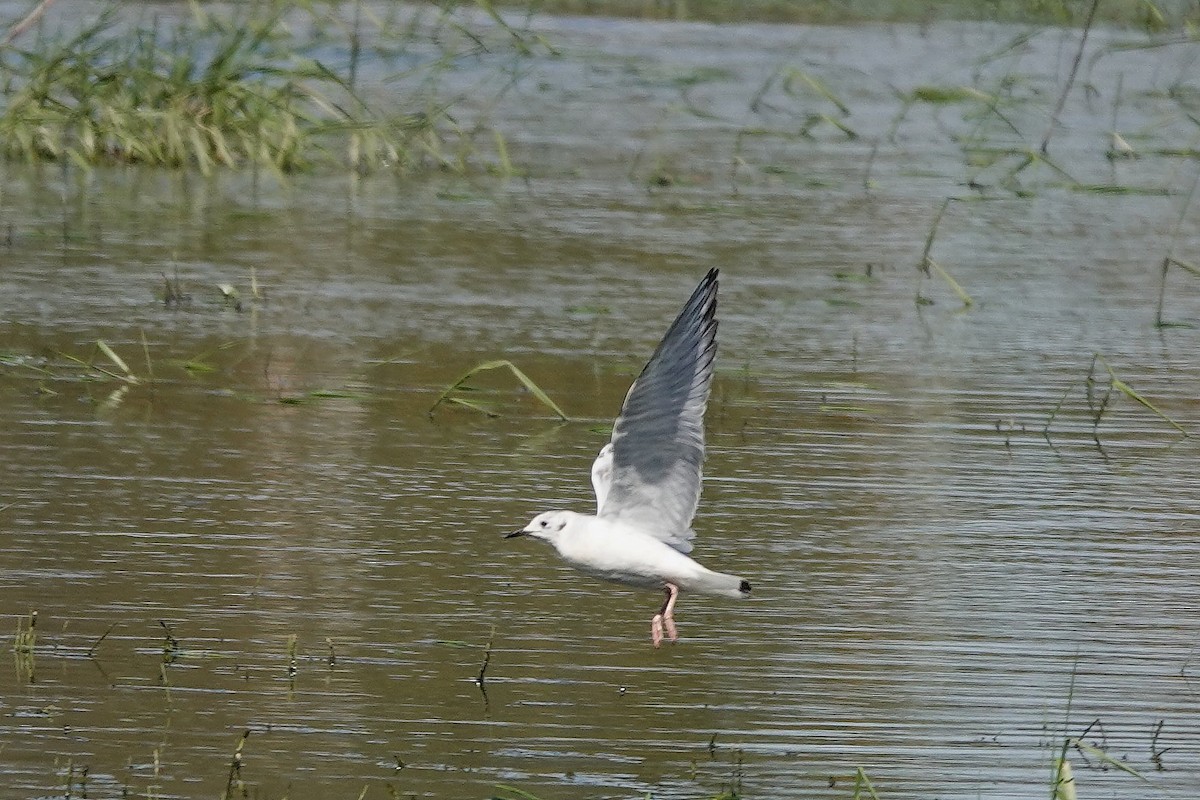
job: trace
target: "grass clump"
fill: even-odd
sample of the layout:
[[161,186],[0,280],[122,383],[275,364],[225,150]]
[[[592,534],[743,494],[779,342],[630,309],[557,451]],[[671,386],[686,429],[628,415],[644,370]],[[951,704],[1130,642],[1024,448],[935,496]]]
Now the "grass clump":
[[[0,52],[0,152],[10,160],[68,161],[87,167],[104,164],[142,164],[169,167],[196,167],[207,173],[218,167],[256,166],[289,173],[332,161],[364,171],[385,168],[447,167],[460,163],[446,143],[455,136],[469,138],[438,103],[426,73],[411,94],[397,102],[406,108],[383,112],[368,104],[354,86],[365,37],[359,15],[351,25],[340,25],[338,9],[300,0],[271,0],[213,13],[193,1],[188,14],[167,24],[146,12],[136,19],[115,4],[82,28],[66,23],[55,33],[28,34]],[[459,55],[446,49],[479,47],[445,11],[428,26],[420,15],[403,26],[377,20],[371,41],[406,61],[410,72],[434,72]],[[464,35],[443,36],[450,27]]]

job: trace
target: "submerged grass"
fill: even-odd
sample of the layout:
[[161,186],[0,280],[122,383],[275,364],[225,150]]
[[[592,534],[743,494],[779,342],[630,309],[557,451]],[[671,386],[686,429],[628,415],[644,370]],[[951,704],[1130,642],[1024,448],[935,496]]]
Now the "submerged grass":
[[[1052,800],[1069,800],[1076,797],[1075,772],[1118,772],[1149,785],[1148,777],[1124,759],[1112,756],[1102,720],[1097,718],[1084,725],[1075,718],[1076,669],[1072,669],[1062,721],[1047,728],[1048,783],[1044,785]],[[713,733],[706,743],[692,744],[699,758],[693,760],[689,780],[696,788],[692,796],[700,800],[744,800],[774,796],[770,787],[753,792],[746,791],[747,761],[743,748],[718,744],[718,734]],[[168,667],[199,656],[229,658],[238,663],[262,646],[276,648],[278,640],[258,640],[248,653],[185,650],[171,625],[165,620],[157,620],[162,642],[158,653],[148,643],[158,639],[127,638],[110,646],[131,648],[138,659],[155,658],[164,688],[169,694]],[[265,793],[248,772],[248,749],[252,732],[270,734],[271,726],[260,723],[237,731],[228,760],[212,765],[225,780],[222,798],[275,797]],[[888,792],[878,790],[866,767],[858,766],[851,772],[819,778],[846,800],[886,800]],[[32,670],[33,634],[37,627],[37,611],[17,619],[18,670]],[[510,783],[493,784],[489,800],[544,800],[545,795]],[[363,788],[357,797],[376,796],[373,789],[384,788],[390,797],[409,796],[381,774],[368,772],[362,776]],[[298,634],[287,634],[284,658],[290,687],[299,673]],[[496,627],[492,625],[474,683],[483,691],[496,642]],[[46,658],[60,661],[75,658],[76,648],[52,637],[42,648]],[[1160,757],[1167,749],[1156,745],[1165,723],[1160,719],[1150,732],[1150,762],[1161,768]],[[59,774],[72,783],[85,779],[89,764],[68,761]],[[479,643],[436,639],[435,644],[478,650]],[[120,622],[112,622],[85,654],[94,659],[97,647]],[[333,641],[326,637],[329,667],[334,667]],[[351,659],[342,668],[349,670],[361,669],[367,664]],[[155,750],[152,777],[159,779],[159,752]],[[405,763],[396,755],[394,775],[405,768]],[[660,796],[656,790],[647,790],[643,796],[649,800]],[[700,771],[699,762],[707,761],[711,768]],[[268,678],[272,683],[279,677],[273,670]],[[871,768],[887,772],[886,764]],[[1179,672],[1186,677],[1187,663]]]
[[[434,87],[436,75],[465,54],[497,47],[471,32],[447,8],[426,26],[420,13],[406,25],[380,24],[374,34],[393,59],[405,58],[407,83],[416,87],[386,108],[371,105],[355,88],[362,37],[357,13],[352,25],[342,25],[336,8],[297,0],[271,0],[217,13],[193,1],[190,16],[169,24],[154,16],[128,20],[130,13],[115,5],[81,28],[39,33],[26,47],[12,44],[0,51],[0,153],[13,160],[70,162],[85,167],[101,164],[141,164],[169,167],[196,167],[207,174],[217,168],[251,166],[286,173],[332,162],[362,171],[389,169],[405,171],[426,167],[462,169],[470,157],[472,131],[461,128]],[[349,65],[324,59],[313,54],[350,52]],[[342,41],[329,41],[330,31],[343,31]]]
[[[81,375],[84,379],[99,380],[116,380],[129,386],[142,384],[143,380],[133,372],[124,359],[114,351],[112,347],[102,340],[97,340],[93,352],[86,359],[66,353],[59,353],[59,355],[78,367]],[[97,363],[98,355],[102,355],[111,363],[113,368]]]
[[1114,769],[1149,783],[1148,779],[1138,771],[1123,761],[1112,756],[1101,747],[1088,743],[1085,739],[1095,727],[1104,731],[1099,719],[1094,720],[1077,736],[1069,735],[1077,672],[1077,666],[1072,669],[1063,724],[1063,735],[1052,763],[1050,790],[1050,800],[1074,800],[1078,797],[1073,768],[1068,757],[1073,749],[1090,767],[1092,759],[1098,762],[1102,770]]
[[858,767],[855,777],[855,783],[853,796],[853,800],[880,800],[871,781],[862,767]]
[[[1118,377],[1114,370],[1100,354],[1094,354],[1086,378],[1086,398],[1093,420],[1093,429],[1097,432],[1104,413],[1108,410],[1115,395],[1124,395],[1155,415],[1185,437],[1190,437],[1190,432],[1161,410],[1148,399]],[[1107,385],[1100,389],[1101,380],[1097,379],[1097,365],[1102,366],[1107,374]]]
[[1159,291],[1156,312],[1156,327],[1163,328],[1180,324],[1166,322],[1163,315],[1168,274],[1173,266],[1193,277],[1200,277],[1200,267],[1176,256],[1176,251],[1181,237],[1182,227],[1189,214],[1190,207],[1200,185],[1200,169],[1196,174],[1186,195],[1179,215],[1173,227],[1167,251],[1162,262]]
[[1183,322],[1175,322],[1166,320],[1164,316],[1164,308],[1168,275],[1172,267],[1183,270],[1185,274],[1195,278],[1200,278],[1200,266],[1199,266],[1168,255],[1163,258],[1161,269],[1159,292],[1156,313],[1155,324],[1157,328],[1180,327],[1194,327],[1193,323]]
[[14,639],[14,651],[19,655],[29,655],[33,653],[37,638],[37,622],[38,612],[35,610],[30,612],[28,620],[22,617],[17,617],[17,627]]
[[[1082,25],[1067,75],[1051,97],[1018,68],[1033,38],[1046,35],[1046,29],[1021,32],[1000,48],[976,58],[977,79],[975,84],[921,85],[907,91],[894,90],[901,105],[884,138],[897,145],[900,128],[915,107],[924,107],[936,118],[944,107],[954,106],[966,127],[951,134],[962,152],[968,172],[966,183],[973,191],[983,192],[995,187],[1019,197],[1032,197],[1043,186],[1100,194],[1169,194],[1164,188],[1153,186],[1129,186],[1081,181],[1071,173],[1078,165],[1050,156],[1051,144],[1069,98],[1081,90],[1090,95],[1100,91],[1080,67],[1101,4],[1089,0],[1079,5]],[[1104,133],[1111,143],[1105,154],[1110,161],[1153,154],[1150,148],[1137,152],[1118,130],[1122,82],[1118,79],[1114,94],[1112,127]],[[1190,28],[1170,37],[1152,35],[1136,44],[1140,49],[1182,44],[1194,47],[1196,33]],[[1186,101],[1176,100],[1183,113],[1174,116],[1178,123],[1195,118]],[[1170,91],[1171,99],[1186,91],[1187,79],[1182,73]],[[1124,45],[1108,45],[1092,59],[1115,52]],[[1172,149],[1184,154],[1195,148],[1188,145]],[[1158,32],[1158,26],[1148,26],[1148,33]]]
[[37,642],[37,628],[38,614],[37,610],[32,610],[27,620],[22,617],[17,617],[17,625],[13,643],[15,666],[18,681],[31,684],[35,682],[35,668],[34,655]]
[[442,392],[427,412],[431,417],[438,408],[445,404],[456,404],[475,410],[490,416],[499,416],[496,412],[476,401],[462,396],[462,392],[468,390],[467,382],[479,373],[498,369],[508,369],[512,375],[542,403],[552,411],[563,421],[569,421],[568,417],[536,383],[510,361],[504,359],[482,362],[472,368],[451,384]]
[[222,800],[229,800],[236,797],[249,797],[246,783],[242,778],[243,754],[246,742],[250,735],[251,730],[245,730],[238,740],[231,758],[229,770],[224,791],[222,795]]
[[[921,276],[928,278],[935,274],[939,276],[952,290],[962,303],[964,309],[974,306],[974,300],[958,281],[953,278],[947,270],[931,257],[931,252],[935,241],[938,228],[943,217],[950,204],[957,198],[949,197],[944,200],[936,214],[926,238],[919,269]],[[922,295],[920,282],[916,290],[915,303],[919,306],[932,304],[932,300]]]

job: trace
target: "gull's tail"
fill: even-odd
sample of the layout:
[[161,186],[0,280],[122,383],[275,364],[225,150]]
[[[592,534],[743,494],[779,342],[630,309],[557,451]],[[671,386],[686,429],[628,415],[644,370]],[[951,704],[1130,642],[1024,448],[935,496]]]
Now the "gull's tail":
[[698,574],[694,578],[681,588],[704,594],[736,598],[744,598],[749,596],[751,592],[751,586],[749,581],[730,574],[720,573],[705,569],[702,573]]

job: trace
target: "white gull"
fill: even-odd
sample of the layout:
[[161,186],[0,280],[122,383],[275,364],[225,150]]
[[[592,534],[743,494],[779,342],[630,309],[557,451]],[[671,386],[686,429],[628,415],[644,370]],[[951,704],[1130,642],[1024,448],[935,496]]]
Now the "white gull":
[[737,598],[749,596],[750,582],[736,576],[712,571],[689,557],[695,532],[690,528],[700,498],[704,452],[703,418],[710,392],[716,348],[718,270],[712,269],[702,280],[629,390],[609,442],[601,450],[592,467],[592,480],[597,500],[597,515],[555,510],[539,514],[525,527],[507,536],[526,535],[549,542],[567,563],[590,576],[637,587],[662,590],[667,597],[651,624],[652,641],[657,648],[665,636],[674,642],[678,636],[672,613],[681,591]]

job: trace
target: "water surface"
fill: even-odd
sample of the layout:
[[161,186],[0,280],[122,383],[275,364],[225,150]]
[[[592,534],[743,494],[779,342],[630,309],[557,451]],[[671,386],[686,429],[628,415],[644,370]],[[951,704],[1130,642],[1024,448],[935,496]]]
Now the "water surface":
[[[1014,173],[1020,154],[984,167],[981,150],[1037,147],[1074,52],[1077,33],[967,25],[826,28],[635,24],[609,20],[535,19],[563,54],[532,56],[503,102],[472,101],[504,132],[526,178],[298,179],[284,187],[252,178],[7,167],[1,212],[12,239],[0,252],[0,613],[14,633],[37,610],[37,644],[0,671],[0,779],[12,797],[87,796],[260,797],[514,796],[704,798],[732,788],[746,797],[851,798],[860,767],[883,799],[1045,797],[1064,737],[1078,737],[1141,773],[1144,781],[1105,764],[1093,749],[1068,751],[1081,796],[1187,798],[1200,780],[1195,445],[1162,418],[1197,431],[1199,285],[1181,269],[1170,273],[1164,315],[1181,327],[1155,327],[1160,265],[1169,250],[1195,264],[1200,237],[1196,208],[1183,212],[1197,163],[1165,151],[1196,146],[1193,58],[1177,48],[1103,51],[1134,37],[1101,30],[1049,151],[1071,181],[1042,164]],[[500,538],[546,507],[591,507],[587,470],[628,387],[689,291],[709,267],[722,268],[719,370],[708,415],[709,451],[696,557],[754,582],[751,601],[683,598],[678,645],[652,650],[647,629],[658,597],[595,583],[571,572],[535,543]],[[473,381],[495,419],[458,406],[426,413],[444,387],[480,360],[511,358],[573,416],[562,424],[503,373]],[[903,94],[930,84],[1006,92],[1003,120],[970,102],[904,107]],[[951,196],[930,253],[972,297],[967,308],[944,279],[917,270],[939,205]],[[95,348],[107,342],[140,380],[130,387],[67,356],[124,373]],[[1114,114],[1143,158],[1106,159]],[[1096,418],[1110,379],[1105,364],[1162,415],[1117,390]],[[164,275],[178,281],[187,301],[164,304]],[[849,107],[844,116],[800,74],[816,79]],[[858,139],[820,122],[799,136],[813,114],[839,119]],[[448,77],[471,87],[485,59]],[[218,284],[236,287],[242,309],[221,298]],[[490,643],[483,690],[475,683]]]

